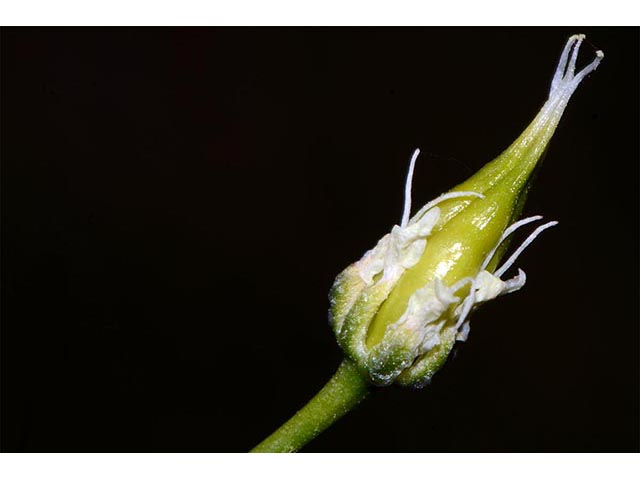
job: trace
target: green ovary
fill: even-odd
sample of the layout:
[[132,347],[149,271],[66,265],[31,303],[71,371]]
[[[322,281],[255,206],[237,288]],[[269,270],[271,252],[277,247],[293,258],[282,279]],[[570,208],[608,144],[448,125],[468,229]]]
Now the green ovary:
[[[454,199],[443,202],[440,207],[442,211],[441,220],[427,240],[427,246],[419,262],[404,273],[373,319],[369,329],[366,341],[368,347],[374,346],[382,340],[387,326],[395,322],[403,315],[414,292],[438,278],[449,287],[463,278],[476,276],[485,258],[497,244],[503,232],[520,212],[517,206],[523,203],[526,192],[526,183],[536,163],[529,156],[525,156],[526,161],[519,163],[507,151],[468,180],[450,191],[472,191],[485,194],[483,199]],[[490,263],[493,271],[498,258]],[[503,254],[503,249],[496,254]]]
[[[596,68],[603,56],[601,51],[596,52],[596,59],[576,75],[574,71],[578,48],[584,37],[573,35],[566,46],[554,78],[549,98],[533,120],[516,140],[499,156],[487,164],[469,179],[455,187],[449,192],[473,192],[483,194],[484,198],[463,197],[446,200],[439,204],[440,216],[438,223],[427,238],[427,245],[418,263],[405,271],[372,320],[367,333],[366,344],[369,349],[380,343],[388,326],[399,320],[406,311],[410,298],[417,290],[438,278],[449,287],[467,277],[475,277],[486,258],[499,242],[505,229],[519,217],[525,202],[532,173],[538,164],[552,137],[569,99],[584,76]],[[489,272],[494,272],[509,243],[504,241],[499,247],[486,267]],[[461,298],[470,287],[466,286],[456,295]],[[575,46],[572,56],[568,61],[570,49]],[[444,315],[451,315],[454,307]]]

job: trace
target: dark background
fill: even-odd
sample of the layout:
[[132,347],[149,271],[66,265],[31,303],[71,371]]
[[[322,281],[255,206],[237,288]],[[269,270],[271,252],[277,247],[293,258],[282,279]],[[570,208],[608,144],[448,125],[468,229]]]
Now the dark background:
[[[419,206],[467,177],[509,145],[543,105],[560,52],[569,34],[583,32],[606,56],[598,71],[583,82],[565,112],[524,213],[541,213],[561,224],[543,235],[517,262],[530,277],[525,290],[486,305],[474,317],[470,336],[425,390],[382,389],[311,444],[304,451],[639,451],[638,172],[639,29],[562,28],[554,29],[157,29],[3,29],[2,34],[2,295],[2,450],[12,451],[245,451],[262,439],[312,396],[340,363],[341,355],[327,324],[327,292],[336,274],[357,259],[400,219],[405,172],[413,148],[423,148],[414,181],[414,205]],[[580,57],[585,64],[594,51],[587,42]]]

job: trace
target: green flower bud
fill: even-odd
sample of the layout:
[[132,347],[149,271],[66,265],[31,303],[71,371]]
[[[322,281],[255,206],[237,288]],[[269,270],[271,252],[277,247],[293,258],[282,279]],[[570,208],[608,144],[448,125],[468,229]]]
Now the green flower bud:
[[469,332],[469,315],[478,306],[499,296],[518,290],[524,286],[526,277],[522,269],[511,279],[502,278],[525,248],[544,230],[557,224],[551,221],[538,226],[515,252],[501,265],[508,238],[517,229],[543,217],[536,216],[517,221],[525,201],[532,174],[551,138],[570,98],[583,78],[598,66],[603,56],[602,51],[596,51],[596,58],[582,70],[575,74],[576,60],[584,35],[575,35],[569,39],[563,51],[551,85],[549,98],[533,121],[514,143],[495,159],[466,181],[427,204],[410,219],[412,177],[419,150],[415,151],[411,160],[405,188],[405,203],[401,224],[397,225],[360,259],[338,275],[330,292],[330,322],[339,343],[345,353],[372,382],[379,385],[394,383],[419,387],[427,383],[446,360],[456,340],[465,341]]

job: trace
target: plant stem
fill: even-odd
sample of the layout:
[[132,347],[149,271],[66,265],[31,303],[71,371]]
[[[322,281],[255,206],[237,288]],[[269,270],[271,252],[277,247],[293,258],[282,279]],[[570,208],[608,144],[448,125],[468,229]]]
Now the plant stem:
[[367,396],[369,388],[368,382],[358,371],[351,361],[345,359],[331,379],[327,383],[310,401],[289,420],[252,450],[251,452],[293,452],[297,451],[353,408]]

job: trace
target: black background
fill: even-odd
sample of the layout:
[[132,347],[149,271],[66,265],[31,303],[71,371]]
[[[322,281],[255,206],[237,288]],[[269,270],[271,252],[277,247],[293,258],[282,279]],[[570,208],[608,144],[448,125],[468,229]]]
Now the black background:
[[[541,213],[561,224],[543,235],[517,262],[530,277],[525,290],[488,304],[475,315],[470,336],[424,391],[384,388],[304,449],[310,451],[635,451],[639,449],[638,212],[638,29],[442,29],[156,29],[3,29],[2,38],[3,276],[2,349],[2,448],[6,451],[245,451],[267,435],[316,392],[342,359],[326,321],[327,293],[335,274],[357,259],[400,219],[405,171],[413,148],[423,148],[414,179],[414,205],[421,205],[469,176],[511,143],[543,105],[561,48],[569,34],[582,32],[607,55],[599,69],[582,83],[566,111],[529,199],[525,214]],[[591,61],[594,49],[585,43],[581,62]]]

